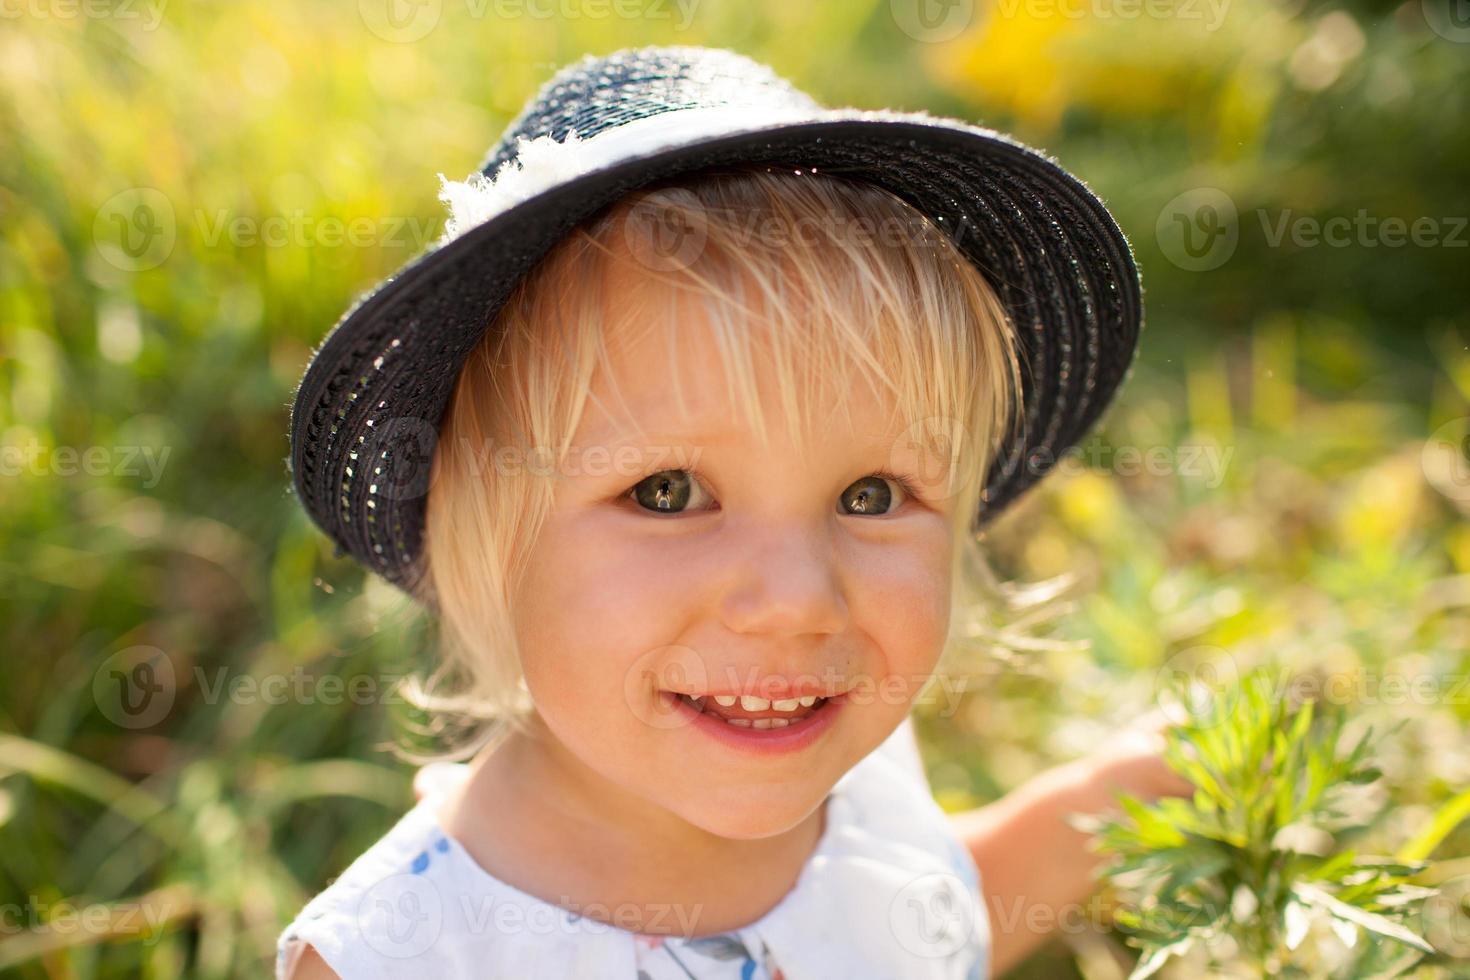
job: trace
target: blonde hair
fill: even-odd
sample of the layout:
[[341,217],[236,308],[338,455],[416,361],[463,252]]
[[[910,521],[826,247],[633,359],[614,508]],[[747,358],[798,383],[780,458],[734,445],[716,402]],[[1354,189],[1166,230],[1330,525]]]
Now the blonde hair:
[[[757,318],[776,377],[792,444],[802,446],[811,392],[817,383],[859,376],[894,395],[904,419],[946,463],[957,535],[950,651],[963,624],[974,632],[978,607],[997,595],[1008,608],[1025,608],[1059,593],[1054,581],[1027,592],[999,584],[989,570],[972,527],[989,463],[1014,417],[1023,370],[1013,327],[988,283],[941,229],[897,196],[873,184],[834,176],[751,166],[712,170],[668,180],[619,200],[563,238],[520,282],[460,371],[432,462],[417,598],[439,616],[439,663],[426,682],[411,677],[404,695],[431,718],[430,732],[448,748],[431,754],[399,753],[417,761],[464,758],[525,726],[532,706],[521,675],[511,599],[539,530],[552,508],[555,482],[521,466],[511,473],[491,463],[500,447],[536,447],[551,473],[563,461],[588,399],[593,377],[608,370],[608,317],[668,331],[671,350],[681,318],[672,315],[680,295],[703,304],[734,395],[763,443],[767,436],[753,375]],[[602,303],[609,272],[621,270],[663,285],[609,311]],[[660,251],[658,235],[671,227],[683,230],[674,252]],[[662,311],[650,305],[661,295],[669,300]]]

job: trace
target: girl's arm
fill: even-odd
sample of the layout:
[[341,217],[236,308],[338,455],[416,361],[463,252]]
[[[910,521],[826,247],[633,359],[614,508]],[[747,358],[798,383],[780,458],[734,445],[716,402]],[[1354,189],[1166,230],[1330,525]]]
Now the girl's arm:
[[1118,809],[1112,802],[1116,792],[1126,792],[1147,801],[1165,795],[1191,795],[1191,785],[1167,767],[1162,758],[1163,739],[1155,722],[1151,729],[1130,731],[1113,748],[1046,771],[993,804],[951,816],[951,823],[978,865],[991,931],[991,975],[996,978],[1020,962],[1059,928],[1069,931],[1100,931],[1104,926],[1087,900],[1098,886],[1093,874],[1106,860],[1087,848],[1091,836],[1071,827],[1064,819],[1068,813],[1100,814]]
[[291,975],[292,980],[341,980],[335,972],[321,957],[314,947],[308,945]]

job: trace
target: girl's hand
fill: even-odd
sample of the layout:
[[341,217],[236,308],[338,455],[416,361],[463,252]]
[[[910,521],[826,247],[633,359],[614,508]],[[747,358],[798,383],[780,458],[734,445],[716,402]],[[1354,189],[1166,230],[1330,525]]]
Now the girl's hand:
[[1157,710],[1117,733],[1102,749],[1041,773],[1008,795],[984,807],[950,817],[980,871],[986,899],[992,909],[992,976],[1000,976],[1050,936],[1058,923],[1068,922],[1097,887],[1096,873],[1104,861],[1092,848],[1092,833],[1075,826],[1070,816],[1098,817],[1119,809],[1115,798],[1120,791],[1147,802],[1166,795],[1188,796],[1194,788],[1164,763],[1166,716]]
[[1164,732],[1170,721],[1161,709],[1156,709],[1122,731],[1115,743],[1091,757],[1091,780],[1096,788],[1110,799],[1117,793],[1126,793],[1147,802],[1163,796],[1190,797],[1194,791],[1193,785],[1167,765],[1163,755],[1166,744]]

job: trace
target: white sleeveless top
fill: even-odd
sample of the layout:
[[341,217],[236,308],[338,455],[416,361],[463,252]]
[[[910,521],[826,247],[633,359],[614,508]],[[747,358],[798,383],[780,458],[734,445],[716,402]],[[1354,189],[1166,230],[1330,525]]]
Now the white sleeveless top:
[[907,719],[883,745],[842,776],[829,795],[823,834],[792,889],[759,920],[729,932],[695,938],[639,934],[580,915],[516,889],[486,872],[441,826],[437,814],[443,796],[430,793],[299,912],[277,941],[276,977],[287,978],[307,942],[343,980],[397,977],[502,979],[567,978],[642,980],[825,980],[830,977],[935,980],[983,980],[988,976],[990,935],[976,866],[931,795]]

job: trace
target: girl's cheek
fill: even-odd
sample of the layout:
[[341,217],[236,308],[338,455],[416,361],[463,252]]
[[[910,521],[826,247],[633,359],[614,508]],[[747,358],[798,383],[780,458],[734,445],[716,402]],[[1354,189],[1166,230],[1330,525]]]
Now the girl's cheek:
[[[613,720],[609,713],[637,714],[627,700],[638,697],[638,684],[646,682],[638,668],[650,652],[676,634],[680,575],[647,549],[629,549],[585,529],[569,528],[545,535],[522,588],[521,650],[527,682],[544,711],[574,711],[579,718]],[[688,593],[686,572],[683,592]]]
[[952,553],[945,536],[933,531],[902,542],[870,542],[854,553],[852,602],[854,618],[864,622],[869,631],[879,630],[890,658],[922,659],[945,641],[950,614]]

